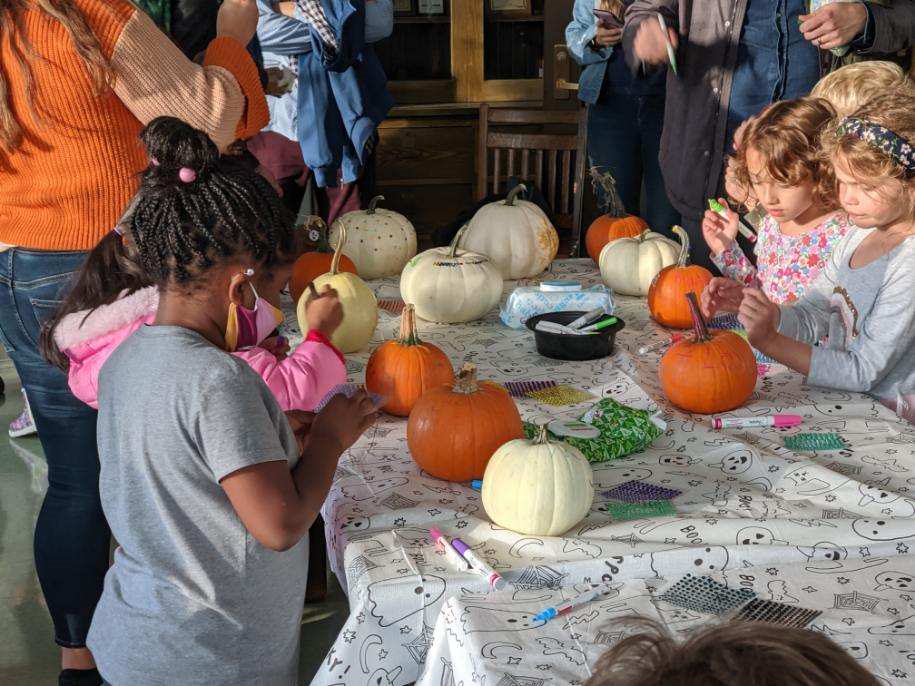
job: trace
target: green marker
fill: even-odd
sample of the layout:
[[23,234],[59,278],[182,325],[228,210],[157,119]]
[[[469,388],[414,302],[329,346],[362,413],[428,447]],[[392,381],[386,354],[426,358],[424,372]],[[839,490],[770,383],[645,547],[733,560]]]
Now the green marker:
[[[757,237],[751,228],[747,225],[742,217],[738,213],[738,231],[752,243],[756,243]],[[711,211],[717,214],[724,219],[727,220],[729,216],[729,210],[723,205],[715,199],[709,198],[708,204]]]
[[586,333],[590,333],[599,331],[609,327],[617,323],[618,319],[615,317],[610,317],[610,318],[584,328],[579,330]]

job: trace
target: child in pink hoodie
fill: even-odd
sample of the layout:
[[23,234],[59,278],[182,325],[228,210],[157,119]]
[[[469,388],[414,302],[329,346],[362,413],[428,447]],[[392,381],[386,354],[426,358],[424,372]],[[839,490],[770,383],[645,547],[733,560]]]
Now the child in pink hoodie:
[[[100,369],[117,347],[140,327],[155,320],[159,298],[157,290],[144,275],[134,256],[135,251],[126,233],[126,216],[114,231],[103,239],[89,254],[72,291],[42,333],[42,350],[49,360],[68,373],[69,385],[75,396],[92,407],[98,409],[98,382]],[[275,336],[254,347],[236,350],[234,354],[243,360],[262,377],[284,411],[296,410],[311,411],[329,391],[346,380],[344,357],[331,343],[330,339],[342,319],[342,310],[335,292],[328,290],[311,300],[306,310],[311,330],[305,340],[289,355],[284,339]],[[271,293],[261,293],[265,298],[274,300],[291,275],[292,263],[273,266]]]

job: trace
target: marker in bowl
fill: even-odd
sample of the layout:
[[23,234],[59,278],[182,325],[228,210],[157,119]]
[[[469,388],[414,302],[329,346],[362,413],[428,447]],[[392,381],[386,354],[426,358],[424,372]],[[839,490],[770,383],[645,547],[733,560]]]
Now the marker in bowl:
[[501,589],[505,584],[504,579],[478,556],[460,538],[453,538],[452,544],[459,554],[477,571],[487,578],[489,584],[492,589],[497,590]]

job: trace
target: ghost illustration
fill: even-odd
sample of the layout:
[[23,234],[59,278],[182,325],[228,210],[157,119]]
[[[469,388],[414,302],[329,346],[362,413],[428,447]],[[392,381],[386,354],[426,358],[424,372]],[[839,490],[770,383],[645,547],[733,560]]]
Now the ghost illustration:
[[915,636],[915,615],[914,615],[877,627],[870,627],[867,632],[874,635],[892,635]]
[[369,517],[365,516],[347,515],[340,521],[339,528],[340,533],[348,533],[366,531],[371,528],[371,521]]
[[874,590],[885,590],[915,591],[915,577],[911,574],[892,571],[887,571],[876,575],[875,582],[877,585]]
[[915,513],[915,503],[889,491],[885,490],[891,480],[887,478],[882,481],[859,485],[859,490],[862,496],[859,502],[859,507],[872,509],[890,517],[912,517]]
[[[436,603],[444,594],[446,584],[444,578],[424,573],[419,580],[409,577],[376,581],[368,585],[367,590],[371,616],[377,619],[381,627],[392,626]],[[406,585],[415,581],[415,585],[409,586],[409,590],[392,589],[390,585],[391,581],[401,582],[403,588],[408,589]],[[410,595],[409,601],[404,602],[403,595]]]
[[391,670],[387,670],[383,668],[376,669],[370,676],[366,682],[366,686],[396,686],[398,678],[403,668],[400,665]]
[[350,484],[342,487],[341,492],[347,499],[359,502],[372,499],[392,490],[405,486],[409,480],[403,477],[395,477],[393,478],[379,479],[356,484]]
[[659,463],[661,466],[688,467],[696,463],[700,462],[700,460],[684,454],[674,454],[670,455],[666,455],[659,458]]
[[861,641],[836,640],[835,642],[842,647],[853,657],[858,660],[862,660],[867,658],[869,653],[867,644]]
[[807,465],[795,469],[785,474],[784,479],[796,494],[803,497],[821,495],[839,489],[851,480],[848,478],[816,465]]
[[656,608],[664,620],[665,624],[670,625],[687,622],[693,622],[702,618],[703,615],[681,607],[662,601],[655,601]]
[[538,620],[534,619],[536,613],[520,611],[498,609],[488,606],[467,605],[463,611],[460,620],[465,633],[502,632],[518,632],[538,628],[546,623],[545,619]]
[[701,576],[723,571],[727,569],[729,558],[727,549],[722,546],[698,546],[694,547],[686,547],[651,553],[651,568],[657,578],[673,578],[688,572],[696,576]]
[[754,459],[754,455],[752,451],[745,447],[739,446],[735,446],[722,457],[721,462],[710,465],[718,468],[727,475],[734,475],[746,473],[752,466]]
[[[652,470],[640,467],[617,467],[615,468],[603,468],[595,471],[595,480],[594,484],[595,488],[607,488],[633,480],[645,480],[650,479],[653,474]],[[607,477],[605,480],[600,477]]]
[[842,566],[841,561],[847,558],[847,549],[834,543],[824,541],[818,543],[811,547],[806,547],[798,546],[798,551],[807,558],[810,566],[826,569],[841,568]]
[[749,526],[741,529],[737,532],[736,541],[737,545],[788,545],[787,541],[776,539],[774,534],[770,529],[759,526]]
[[784,580],[775,580],[768,582],[767,587],[772,601],[791,604],[792,603],[799,603],[799,599],[789,594],[787,584]]
[[890,541],[915,537],[915,521],[903,519],[855,519],[852,525],[854,531],[864,538],[874,541]]

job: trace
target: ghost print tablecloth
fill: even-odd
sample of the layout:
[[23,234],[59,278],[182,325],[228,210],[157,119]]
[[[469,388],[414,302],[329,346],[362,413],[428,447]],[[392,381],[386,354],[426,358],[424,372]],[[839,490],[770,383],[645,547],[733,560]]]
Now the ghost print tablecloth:
[[[837,639],[887,684],[915,683],[915,589],[911,589],[915,543],[915,429],[866,396],[804,386],[802,377],[778,365],[762,369],[755,395],[739,416],[790,412],[805,416],[802,428],[711,432],[707,419],[681,414],[666,404],[656,376],[660,351],[639,356],[638,349],[668,339],[670,334],[651,322],[643,300],[617,297],[617,312],[626,322],[613,357],[587,363],[561,362],[538,356],[530,332],[503,327],[495,310],[484,321],[448,326],[419,322],[420,337],[441,347],[456,366],[473,361],[481,378],[499,381],[552,380],[590,392],[596,398],[574,406],[552,407],[527,398],[517,401],[524,420],[539,422],[558,417],[578,418],[599,396],[664,413],[668,430],[645,452],[594,466],[594,502],[587,518],[561,538],[522,536],[489,523],[477,493],[466,485],[443,482],[419,471],[408,454],[405,420],[385,417],[342,458],[323,511],[332,568],[349,596],[351,615],[312,683],[394,685],[416,682],[445,686],[475,683],[500,686],[581,683],[596,655],[619,638],[612,612],[579,631],[556,620],[541,628],[517,621],[596,582],[612,585],[624,597],[638,597],[638,583],[660,592],[687,573],[713,576],[733,588],[752,587],[760,597],[823,611],[811,626]],[[464,540],[506,578],[507,589],[489,596],[484,578],[452,568],[436,550],[428,536],[430,524]],[[627,520],[607,491],[633,479],[683,492],[670,501],[674,514]],[[815,453],[794,452],[784,447],[784,436],[799,432],[837,432],[846,443],[846,450]],[[672,630],[681,631],[712,618],[665,602],[632,608],[650,616],[652,607]],[[544,278],[573,278],[596,284],[600,276],[588,260],[557,261]],[[370,350],[397,333],[398,317],[383,310]],[[363,381],[367,351],[347,357],[350,379]],[[397,299],[397,279],[371,282],[379,298]],[[290,340],[302,338],[291,326]]]

